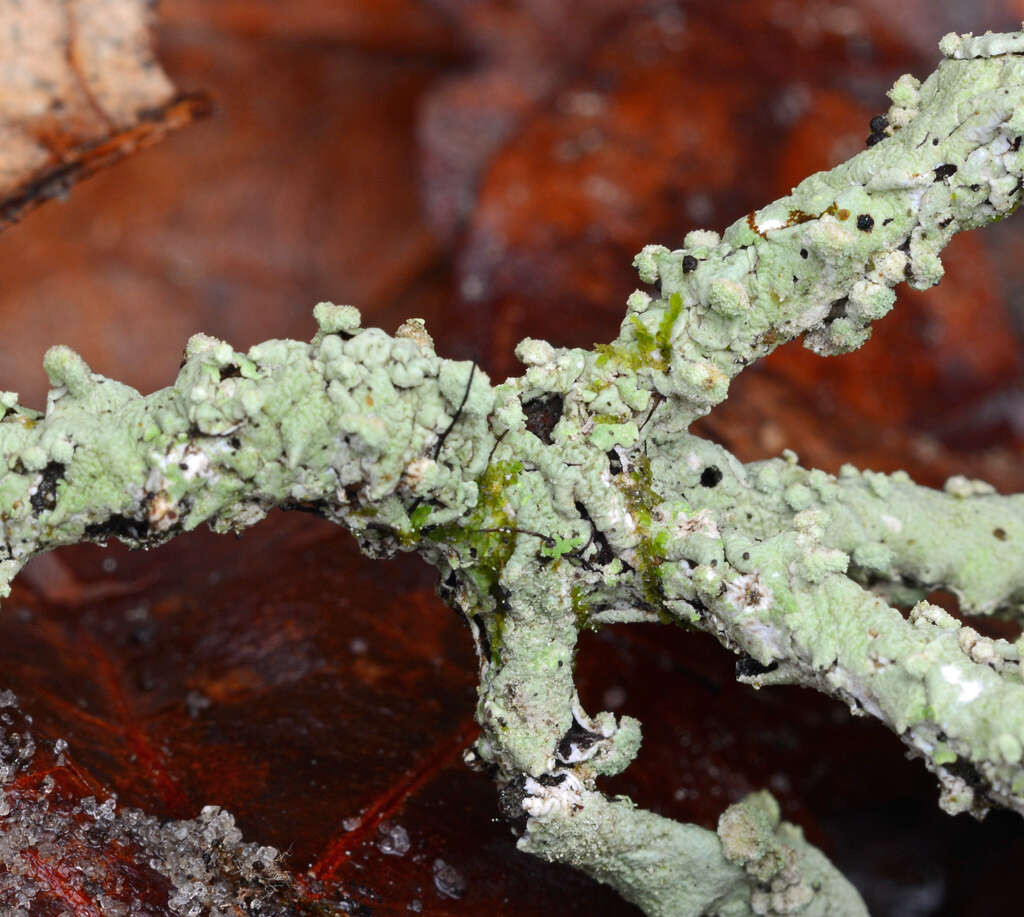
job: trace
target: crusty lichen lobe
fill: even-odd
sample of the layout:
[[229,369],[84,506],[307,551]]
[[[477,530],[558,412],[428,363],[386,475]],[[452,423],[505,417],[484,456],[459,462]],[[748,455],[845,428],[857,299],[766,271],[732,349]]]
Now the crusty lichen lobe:
[[[4,527],[3,587],[33,553],[76,541],[116,536],[134,546],[151,546],[207,521],[219,532],[243,527],[260,520],[273,505],[296,505],[314,510],[353,529],[366,549],[385,553],[398,549],[397,536],[413,529],[407,510],[419,492],[432,494],[431,519],[440,523],[457,518],[477,501],[476,479],[486,466],[492,442],[486,423],[494,397],[485,375],[470,364],[439,360],[428,342],[361,328],[356,310],[322,303],[315,313],[322,329],[312,342],[268,341],[243,354],[204,334],[190,338],[176,384],[144,398],[131,388],[93,373],[82,359],[65,347],[51,348],[44,363],[52,385],[43,417],[10,403],[0,426],[0,518]],[[431,453],[459,409],[459,423],[445,439],[443,456]]]
[[659,298],[635,294],[618,339],[608,350],[626,356],[642,351],[673,309],[676,296],[683,305],[681,318],[671,324],[669,359],[645,360],[640,372],[655,391],[681,399],[695,418],[726,397],[729,380],[745,366],[790,339],[804,334],[804,344],[822,355],[854,350],[868,339],[871,322],[887,314],[895,299],[893,288],[905,280],[918,290],[936,284],[944,272],[938,255],[954,233],[1002,218],[1017,208],[1024,153],[1019,146],[1024,127],[1024,60],[1018,52],[1019,35],[975,37],[946,36],[942,48],[949,57],[925,83],[905,75],[890,90],[891,106],[875,144],[844,164],[805,179],[787,196],[734,222],[722,235],[706,231],[689,232],[680,250],[648,245],[635,261],[644,283],[661,285]]

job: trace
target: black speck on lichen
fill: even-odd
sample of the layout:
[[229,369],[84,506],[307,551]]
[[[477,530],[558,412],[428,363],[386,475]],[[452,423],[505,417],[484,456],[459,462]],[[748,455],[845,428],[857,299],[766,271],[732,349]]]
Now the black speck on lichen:
[[722,481],[723,475],[722,471],[716,465],[709,465],[701,472],[700,482],[703,487],[712,488]]
[[563,413],[563,396],[558,393],[552,393],[547,395],[529,400],[523,403],[523,410],[526,417],[526,428],[548,446],[552,443],[552,433]]
[[30,499],[30,503],[34,514],[37,516],[43,512],[55,508],[57,500],[57,488],[59,481],[64,479],[65,466],[58,462],[51,462],[42,470],[41,479]]

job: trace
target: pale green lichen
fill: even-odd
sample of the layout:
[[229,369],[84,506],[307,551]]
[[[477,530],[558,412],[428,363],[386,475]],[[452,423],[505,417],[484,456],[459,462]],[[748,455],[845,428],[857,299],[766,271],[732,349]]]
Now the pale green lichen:
[[[952,478],[942,493],[917,486],[903,473],[884,475],[844,467],[837,476],[800,467],[795,455],[743,465],[724,449],[689,433],[689,424],[725,398],[730,380],[748,364],[795,336],[821,355],[859,347],[893,304],[898,282],[924,288],[942,278],[938,253],[955,232],[1002,218],[1018,206],[1024,169],[1024,61],[1021,35],[944,38],[945,61],[925,83],[904,76],[893,87],[884,138],[842,166],[807,178],[788,196],[739,220],[722,233],[691,231],[679,251],[648,245],[635,260],[642,280],[661,289],[631,295],[618,339],[591,352],[525,339],[516,350],[526,372],[495,387],[476,365],[439,359],[421,320],[406,321],[394,336],[362,327],[356,309],[321,302],[313,312],[320,328],[310,343],[271,340],[243,354],[204,334],[190,339],[176,384],[146,397],[95,374],[67,348],[52,348],[44,362],[53,387],[42,417],[4,393],[0,437],[1,589],[33,554],[64,544],[115,537],[149,547],[205,521],[220,532],[245,528],[276,506],[312,510],[351,529],[370,555],[416,550],[440,569],[440,594],[467,618],[479,656],[478,740],[468,758],[494,773],[524,850],[583,868],[653,914],[863,914],[856,892],[759,793],[726,810],[716,833],[675,823],[597,792],[596,779],[624,769],[640,747],[640,725],[630,717],[584,711],[573,685],[573,664],[579,630],[611,622],[660,621],[706,630],[743,657],[743,680],[757,686],[794,683],[816,688],[888,724],[940,779],[944,808],[980,814],[994,804],[1024,812],[1024,641],[988,640],[924,599],[936,587],[954,591],[965,613],[1020,617],[1024,602],[1024,496],[1002,497],[984,483]],[[893,604],[915,605],[907,618]]]
[[691,825],[685,825],[639,809],[626,798],[608,799],[585,788],[566,774],[546,785],[528,781],[529,797],[524,805],[531,817],[519,848],[547,858],[563,860],[618,888],[648,914],[666,917],[689,914],[710,917],[737,917],[748,914],[771,915],[801,914],[805,917],[866,917],[867,913],[856,891],[802,835],[799,828],[780,821],[778,805],[768,793],[755,793],[723,812],[716,833]]

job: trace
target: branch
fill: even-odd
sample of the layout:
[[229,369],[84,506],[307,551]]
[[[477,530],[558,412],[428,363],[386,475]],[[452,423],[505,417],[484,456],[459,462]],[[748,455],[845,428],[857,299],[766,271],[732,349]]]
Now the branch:
[[729,381],[747,365],[803,334],[805,346],[824,356],[854,350],[870,337],[870,323],[884,316],[895,302],[894,286],[905,280],[915,289],[928,289],[944,276],[939,253],[957,232],[980,227],[1005,216],[1019,206],[1022,168],[1021,136],[1024,132],[1024,83],[1018,35],[992,35],[976,38],[947,35],[941,46],[946,58],[924,83],[907,74],[888,92],[893,106],[875,121],[868,149],[841,165],[803,180],[789,195],[736,221],[721,235],[707,231],[689,232],[680,251],[648,245],[634,261],[645,283],[660,283],[660,299],[635,293],[619,336],[607,351],[622,363],[638,363],[649,387],[684,400],[692,417],[700,417],[726,397]]
[[18,406],[10,394],[0,428],[1,589],[33,554],[62,544],[113,537],[146,548],[207,521],[216,531],[241,530],[276,506],[313,511],[349,528],[374,557],[414,549],[440,570],[440,593],[468,621],[480,660],[479,739],[467,759],[493,773],[522,848],[582,868],[652,913],[863,913],[855,892],[759,794],[726,811],[716,836],[600,796],[596,780],[624,769],[641,743],[637,721],[582,709],[571,678],[577,634],[606,622],[659,620],[708,631],[741,656],[740,676],[757,685],[791,681],[817,688],[887,723],[940,776],[945,809],[981,813],[992,804],[1024,811],[1024,693],[1018,644],[982,639],[933,605],[918,603],[908,621],[869,587],[892,598],[941,585],[955,590],[972,613],[1019,612],[1024,593],[1024,497],[998,497],[981,485],[953,480],[941,494],[915,486],[906,476],[804,471],[793,457],[744,466],[725,450],[687,432],[691,422],[724,398],[731,377],[793,336],[824,355],[858,347],[893,302],[896,282],[928,287],[942,276],[938,253],[954,232],[982,225],[1011,212],[1020,201],[1024,127],[1022,35],[943,39],[947,58],[924,84],[901,77],[869,150],[717,234],[692,232],[679,252],[649,246],[636,260],[644,281],[661,283],[661,298],[634,293],[618,339],[591,352],[527,339],[516,349],[525,373],[494,387],[475,364],[438,359],[421,321],[406,322],[394,336],[362,327],[353,308],[320,303],[313,342],[269,341],[243,354],[203,334],[190,339],[176,384],[146,397],[95,374],[67,348],[51,349],[44,362],[53,385],[44,416]]
[[[151,547],[207,521],[217,532],[237,531],[262,519],[273,506],[312,510],[353,530],[366,551],[383,556],[413,544],[426,512],[413,521],[406,510],[427,498],[432,522],[443,523],[462,516],[477,500],[476,478],[484,472],[493,443],[485,421],[494,399],[483,373],[473,374],[471,364],[439,360],[421,323],[408,322],[394,339],[377,330],[360,330],[357,310],[322,303],[314,310],[322,331],[310,344],[271,340],[242,354],[203,334],[190,338],[176,384],[144,398],[131,388],[92,373],[83,360],[66,347],[51,347],[43,361],[51,384],[45,417],[17,405],[15,394],[5,394],[6,413],[0,424],[0,458],[7,470],[0,480],[0,511],[4,542],[0,555],[0,588],[6,593],[11,579],[32,555],[64,544],[117,537],[133,547]],[[432,457],[447,430],[439,462]]]
[[717,834],[695,826],[685,825],[634,807],[630,801],[621,797],[614,800],[570,786],[568,780],[530,796],[524,806],[534,814],[519,849],[572,865],[613,886],[648,913],[657,917],[735,913],[784,914],[798,912],[806,917],[840,914],[844,917],[868,917],[856,891],[833,868],[820,852],[805,842],[799,828],[779,820],[779,806],[767,792],[754,793],[727,809],[720,818]]

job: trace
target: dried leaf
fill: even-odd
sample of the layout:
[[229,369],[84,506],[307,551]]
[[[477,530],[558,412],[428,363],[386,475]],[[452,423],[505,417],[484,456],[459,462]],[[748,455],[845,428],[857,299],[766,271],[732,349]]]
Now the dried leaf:
[[136,150],[150,145],[207,111],[207,103],[200,97],[178,97],[155,59],[149,43],[150,4],[142,0],[38,0],[29,4],[8,0],[0,4],[0,200],[0,228],[47,199],[64,194],[72,184]]

